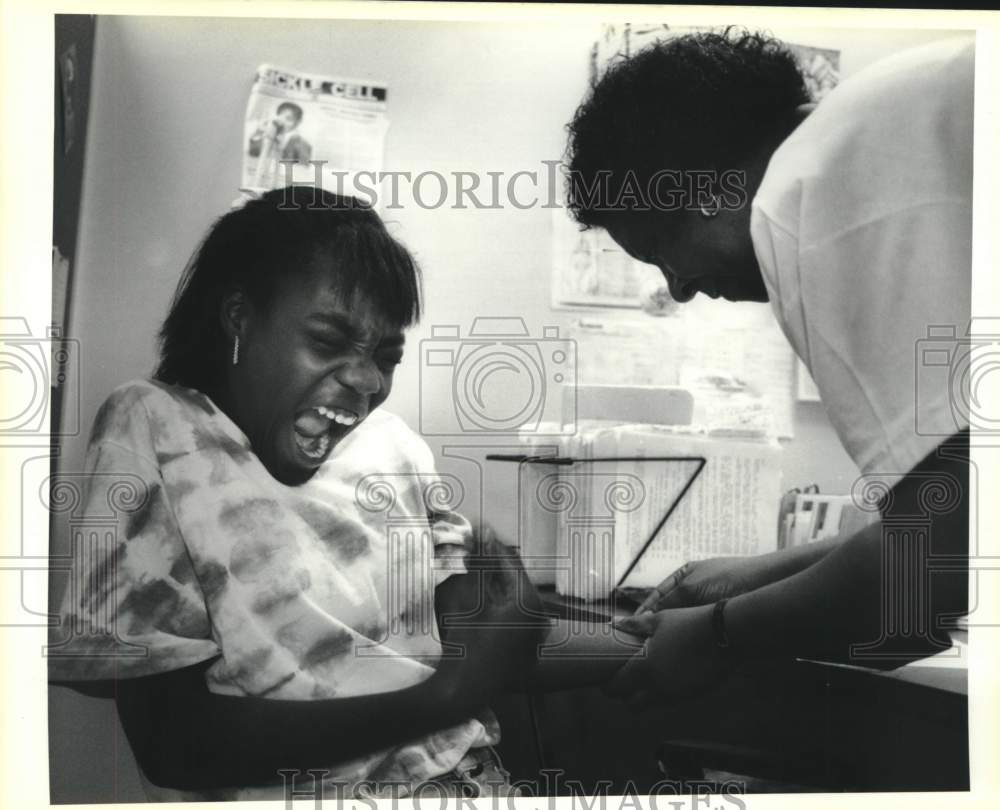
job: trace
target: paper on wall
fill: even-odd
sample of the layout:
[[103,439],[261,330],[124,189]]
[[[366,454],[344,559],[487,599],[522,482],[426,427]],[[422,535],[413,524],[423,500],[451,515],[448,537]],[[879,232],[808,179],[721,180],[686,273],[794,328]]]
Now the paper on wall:
[[[752,305],[738,309],[736,304],[727,304],[732,315],[725,322],[704,320],[696,314],[654,319],[639,314],[628,320],[593,317],[580,318],[568,329],[568,337],[577,343],[577,381],[584,384],[691,386],[695,397],[696,421],[702,419],[706,428],[733,427],[748,420],[748,407],[756,425],[763,405],[769,410],[768,429],[779,438],[794,437],[795,377],[795,354],[768,309]],[[727,403],[695,382],[720,372],[730,373],[745,383],[743,394]],[[751,402],[750,391],[760,399],[757,403]]]
[[552,208],[552,245],[551,304],[555,308],[589,306],[624,308],[640,308],[649,280],[662,278],[656,268],[633,259],[602,229],[581,230],[563,207]]
[[681,353],[677,360],[682,369],[699,370],[722,369],[733,373],[750,384],[767,403],[771,411],[773,433],[780,438],[794,437],[795,375],[795,354],[770,312],[751,311],[751,315],[731,326],[712,325],[701,330],[688,329],[681,345]]
[[375,187],[377,182],[356,183],[351,179],[359,172],[381,173],[384,159],[384,146],[388,125],[386,106],[387,89],[385,83],[319,75],[263,64],[258,69],[247,103],[242,144],[243,161],[240,189],[244,192],[259,193],[293,183],[317,184],[316,162],[320,162],[320,183],[328,190],[349,193],[365,187]]
[[576,320],[567,329],[567,338],[575,342],[577,353],[577,381],[582,384],[654,385],[675,386],[679,383],[679,364],[675,361],[681,350],[683,335],[679,330],[670,328],[672,319],[656,319],[638,315],[627,321],[587,317]]

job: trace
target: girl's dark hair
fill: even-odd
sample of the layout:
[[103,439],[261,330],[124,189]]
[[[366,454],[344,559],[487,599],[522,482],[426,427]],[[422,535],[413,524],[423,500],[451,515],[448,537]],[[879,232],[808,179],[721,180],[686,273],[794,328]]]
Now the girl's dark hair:
[[357,291],[369,298],[391,322],[403,328],[419,320],[421,305],[419,268],[407,250],[389,234],[379,216],[366,203],[307,185],[272,190],[217,219],[192,258],[180,281],[168,315],[160,331],[160,361],[154,375],[159,381],[204,390],[218,381],[220,365],[230,350],[220,321],[222,297],[235,287],[242,288],[253,304],[265,312],[279,282],[290,279],[317,260],[328,262],[337,291],[347,299]]
[[[641,190],[662,169],[684,172],[734,169],[784,123],[796,107],[811,100],[797,60],[780,41],[766,35],[731,27],[718,32],[693,33],[653,43],[631,57],[611,64],[567,125],[568,208],[580,225],[604,227],[610,219],[624,212],[612,204],[630,172]],[[594,189],[608,182],[611,187],[594,199]]]

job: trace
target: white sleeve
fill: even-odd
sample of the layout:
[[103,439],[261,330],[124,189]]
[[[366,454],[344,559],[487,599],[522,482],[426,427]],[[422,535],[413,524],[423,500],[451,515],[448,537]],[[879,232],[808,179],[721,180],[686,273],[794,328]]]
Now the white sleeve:
[[926,363],[928,346],[959,358],[971,311],[971,212],[968,204],[943,201],[910,207],[831,236],[802,250],[798,257],[798,284],[808,365],[833,424],[843,444],[863,472],[907,473],[947,437],[969,425],[962,408],[962,375],[953,376],[954,364],[934,365]]
[[420,480],[420,495],[416,497],[425,509],[434,545],[434,578],[436,586],[455,573],[466,573],[465,561],[473,531],[468,520],[452,508],[451,497],[455,492],[461,491],[461,487],[454,487],[437,472],[433,453],[425,440],[396,415],[383,411],[379,416],[383,440],[388,440],[389,446],[385,453],[396,460],[390,466]]
[[221,649],[212,636],[208,610],[158,468],[128,448],[107,440],[90,444],[87,456],[87,486],[81,505],[88,530],[74,534],[72,552],[72,565],[62,603],[60,624],[49,651],[49,675],[52,680],[76,681],[139,677],[183,668],[221,655]]
[[467,572],[465,561],[472,536],[472,527],[468,520],[456,512],[438,513],[429,514],[434,541],[435,573],[435,587],[454,574],[463,574]]

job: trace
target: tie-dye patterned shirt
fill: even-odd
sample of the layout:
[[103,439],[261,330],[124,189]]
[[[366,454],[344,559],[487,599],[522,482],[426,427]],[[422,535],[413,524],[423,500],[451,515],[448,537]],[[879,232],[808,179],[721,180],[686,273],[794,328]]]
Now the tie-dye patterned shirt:
[[[237,426],[201,392],[144,380],[119,387],[98,411],[88,451],[84,513],[89,532],[74,538],[74,568],[62,607],[62,639],[52,650],[49,675],[57,681],[146,676],[216,659],[205,674],[209,690],[222,694],[308,700],[355,696],[402,689],[428,678],[440,653],[433,606],[434,586],[453,572],[462,571],[469,523],[448,508],[452,489],[435,471],[429,447],[396,416],[377,410],[342,441],[309,482],[292,488],[279,483],[268,473]],[[498,741],[495,719],[488,714],[415,742],[332,767],[330,780],[342,783],[364,779],[415,783],[449,771],[469,749]],[[281,796],[279,787],[213,792],[212,798],[243,799]],[[155,789],[158,798],[196,798],[190,794]]]

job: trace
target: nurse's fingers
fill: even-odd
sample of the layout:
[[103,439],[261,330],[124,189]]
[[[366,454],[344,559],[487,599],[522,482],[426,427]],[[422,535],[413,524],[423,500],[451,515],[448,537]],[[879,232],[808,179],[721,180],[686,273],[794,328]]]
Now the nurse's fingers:
[[678,586],[673,587],[670,591],[661,596],[656,607],[657,611],[691,606],[690,595],[687,590],[680,587],[678,582]]
[[638,616],[663,609],[669,606],[677,607],[682,605],[677,589],[679,585],[687,575],[690,569],[689,564],[685,564],[676,570],[669,576],[663,580],[641,604],[632,615]]
[[647,613],[654,612],[661,595],[657,589],[654,589],[651,593],[637,608],[634,612],[633,616],[640,616]]
[[659,622],[659,619],[656,613],[647,613],[640,616],[635,615],[616,620],[613,623],[614,628],[633,635],[644,637],[648,637],[654,633]]

